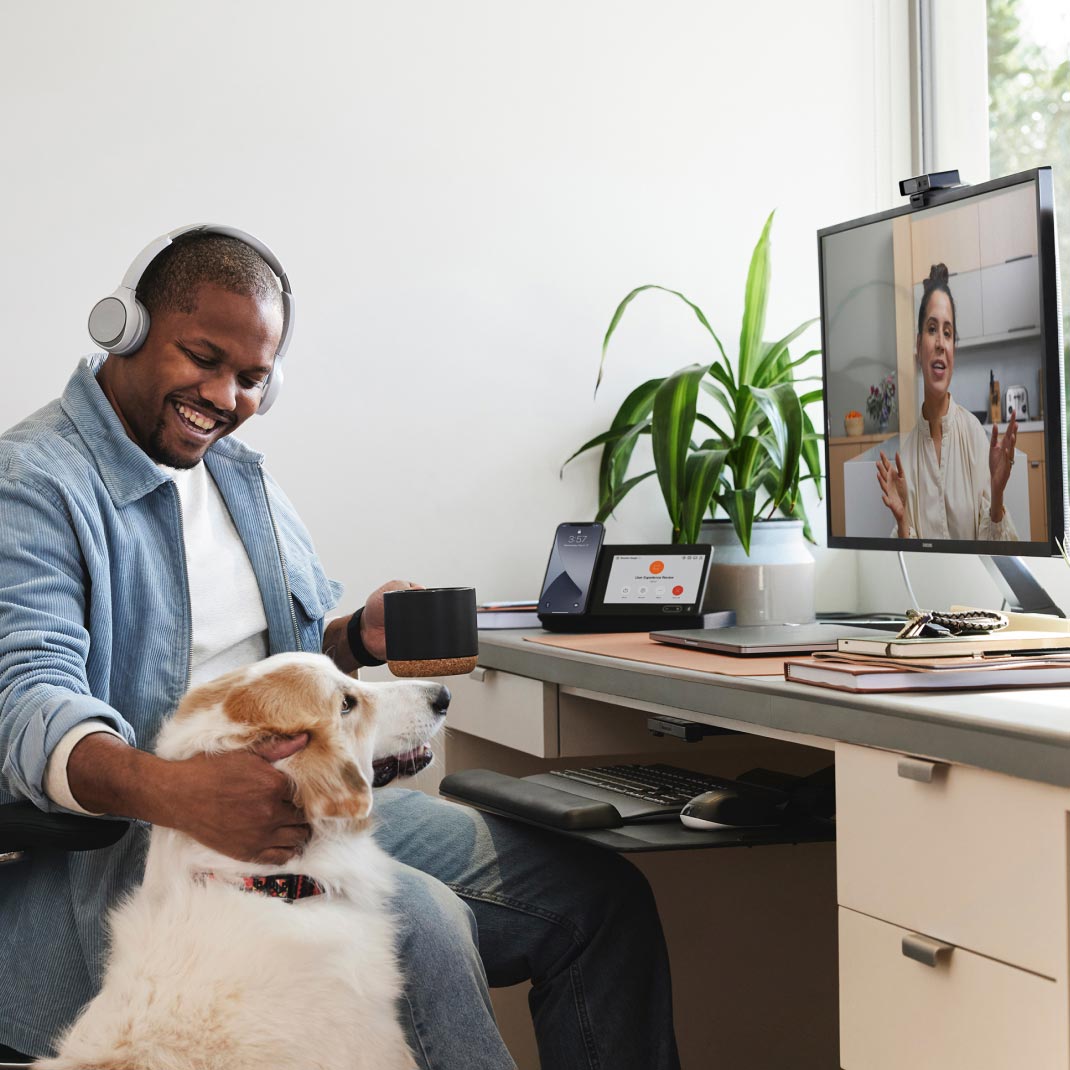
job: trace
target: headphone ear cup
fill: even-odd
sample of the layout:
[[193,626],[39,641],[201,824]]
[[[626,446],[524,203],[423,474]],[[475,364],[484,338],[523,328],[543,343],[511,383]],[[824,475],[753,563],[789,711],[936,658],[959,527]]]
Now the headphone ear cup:
[[121,288],[98,302],[91,311],[88,323],[89,333],[94,342],[107,352],[123,356],[140,348],[148,334],[150,319],[148,311],[129,289]]
[[259,415],[263,415],[270,409],[277,399],[281,391],[284,376],[283,375],[282,358],[277,357],[265,388],[257,411]]
[[141,347],[148,335],[150,323],[150,316],[148,311],[142,303],[135,297],[128,305],[128,316],[122,340],[109,351],[117,355],[127,355],[137,350]]

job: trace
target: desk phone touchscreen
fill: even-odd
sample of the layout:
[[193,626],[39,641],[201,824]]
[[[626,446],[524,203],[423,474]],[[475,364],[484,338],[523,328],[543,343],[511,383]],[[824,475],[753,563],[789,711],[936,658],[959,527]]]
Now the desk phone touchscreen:
[[[546,605],[546,584],[539,605],[539,620],[545,628],[554,631],[589,632],[642,631],[668,627],[681,628],[703,626],[702,606],[712,549],[709,545],[607,545],[600,548],[586,605],[582,612],[555,610]],[[554,582],[548,572],[547,583]]]

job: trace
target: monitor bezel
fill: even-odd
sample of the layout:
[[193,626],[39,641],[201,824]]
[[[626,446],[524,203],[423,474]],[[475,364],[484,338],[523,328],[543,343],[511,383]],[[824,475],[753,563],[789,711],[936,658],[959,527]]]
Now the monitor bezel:
[[[832,497],[828,483],[833,415],[825,405],[824,432],[826,543],[831,548],[1048,557],[1061,555],[1059,540],[1066,541],[1066,522],[1070,509],[1067,498],[1067,461],[1065,381],[1052,167],[1043,166],[974,185],[943,191],[926,205],[905,205],[817,230],[820,300],[824,314],[825,276],[824,237],[1018,185],[1034,183],[1037,206],[1038,267],[1041,275],[1041,345],[1045,358],[1045,488],[1048,498],[1048,540],[1021,541],[909,539],[835,535],[832,530]],[[826,396],[829,379],[826,315],[821,316],[822,380]],[[1054,420],[1052,399],[1059,399]]]

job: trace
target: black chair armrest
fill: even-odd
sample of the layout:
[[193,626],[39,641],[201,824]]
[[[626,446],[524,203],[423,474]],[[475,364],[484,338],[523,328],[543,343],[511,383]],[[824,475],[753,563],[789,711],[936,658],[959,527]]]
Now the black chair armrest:
[[64,851],[82,851],[103,848],[118,842],[129,828],[129,821],[97,818],[59,812],[46,813],[27,802],[0,805],[0,853],[4,853],[45,848]]

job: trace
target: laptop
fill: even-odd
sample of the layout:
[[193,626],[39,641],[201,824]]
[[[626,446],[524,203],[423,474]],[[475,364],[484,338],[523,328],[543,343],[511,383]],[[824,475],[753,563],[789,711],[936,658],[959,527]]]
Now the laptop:
[[[824,623],[760,625],[732,627],[716,629],[692,629],[652,631],[650,637],[659,642],[675,646],[738,655],[800,654],[817,651],[835,651],[840,638],[880,638],[880,632],[871,627],[859,627],[836,621]],[[888,622],[887,635],[893,637],[899,627]]]

